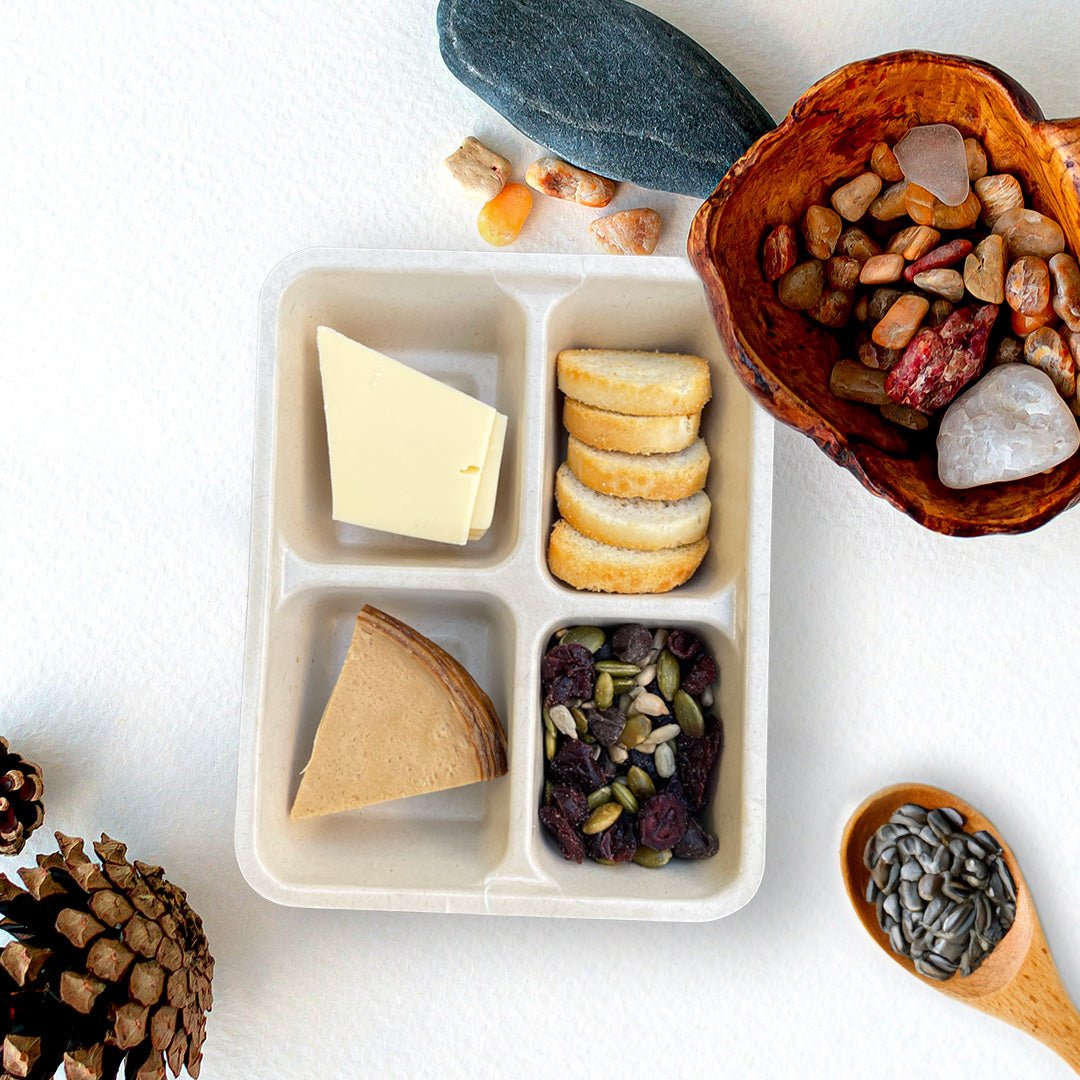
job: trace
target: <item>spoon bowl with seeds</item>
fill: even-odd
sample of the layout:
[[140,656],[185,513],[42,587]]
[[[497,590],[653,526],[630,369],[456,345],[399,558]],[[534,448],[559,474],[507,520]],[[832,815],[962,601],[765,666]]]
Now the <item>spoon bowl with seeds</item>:
[[[1080,1074],[1080,1016],[1062,983],[1040,925],[1035,906],[1014,855],[997,830],[979,811],[945,790],[919,783],[902,783],[883,788],[866,799],[851,816],[844,829],[840,851],[842,876],[854,910],[872,939],[899,965],[934,989],[1026,1031],[1056,1052]],[[958,972],[944,981],[924,975],[910,957],[896,953],[878,922],[879,908],[868,897],[876,892],[865,859],[880,829],[906,808],[950,808],[964,819],[963,830],[969,834],[988,833],[1001,845],[1000,858],[1015,895],[1015,913],[1004,935],[969,976]]]

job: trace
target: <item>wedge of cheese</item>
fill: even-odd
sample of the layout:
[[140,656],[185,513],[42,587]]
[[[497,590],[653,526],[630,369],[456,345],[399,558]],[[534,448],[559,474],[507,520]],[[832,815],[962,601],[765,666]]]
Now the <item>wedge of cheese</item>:
[[368,605],[358,615],[349,651],[316,733],[313,749],[291,811],[293,821],[325,815],[405,797],[465,785],[503,775],[507,769],[505,736],[491,701],[459,663],[438,646],[407,625]]
[[501,414],[496,414],[495,424],[492,433],[487,454],[481,476],[477,499],[470,528],[470,540],[476,540],[485,535],[493,519],[498,484],[507,428],[507,418]]
[[494,438],[499,415],[494,408],[322,325],[317,335],[330,461],[333,514],[334,519],[398,534],[463,545],[474,529],[485,529],[491,522],[499,461],[495,461],[494,481],[483,482],[497,442],[501,460],[501,440]]

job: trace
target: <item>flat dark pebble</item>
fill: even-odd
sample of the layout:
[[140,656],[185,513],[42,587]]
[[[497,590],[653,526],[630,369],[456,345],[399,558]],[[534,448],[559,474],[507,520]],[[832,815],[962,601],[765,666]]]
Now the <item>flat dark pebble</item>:
[[708,197],[730,167],[755,140],[775,125],[766,110],[727,69],[692,39],[658,17],[624,0],[440,0],[437,21],[442,57],[452,73],[527,136],[572,163],[605,176],[671,192]]

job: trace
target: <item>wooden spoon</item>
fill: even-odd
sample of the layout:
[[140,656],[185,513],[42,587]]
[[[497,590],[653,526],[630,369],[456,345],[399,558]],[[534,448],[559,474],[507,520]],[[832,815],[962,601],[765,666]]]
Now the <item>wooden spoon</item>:
[[[1063,986],[1047,944],[1032,899],[1015,858],[998,830],[977,810],[947,791],[919,783],[904,783],[883,788],[864,801],[848,820],[841,842],[841,869],[850,901],[869,935],[893,961],[934,989],[1026,1031],[1056,1052],[1080,1074],[1080,1016]],[[1015,922],[998,945],[971,976],[956,975],[942,983],[918,974],[911,959],[895,954],[877,923],[875,906],[865,900],[870,875],[863,862],[866,845],[872,834],[907,802],[931,808],[952,807],[965,817],[965,831],[988,830],[1002,845],[1004,859],[1018,890]]]

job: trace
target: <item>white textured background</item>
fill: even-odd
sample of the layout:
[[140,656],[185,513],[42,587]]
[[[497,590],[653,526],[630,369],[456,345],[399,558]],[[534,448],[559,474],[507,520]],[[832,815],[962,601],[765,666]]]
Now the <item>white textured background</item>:
[[[949,541],[927,533],[867,494],[799,435],[776,433],[767,872],[756,900],[717,924],[664,926],[281,910],[261,900],[244,883],[233,859],[232,830],[246,586],[256,296],[265,274],[284,255],[308,245],[479,248],[471,209],[433,181],[436,162],[472,130],[525,166],[534,149],[447,75],[437,55],[433,0],[298,3],[1,3],[0,21],[0,731],[47,769],[49,825],[85,835],[104,828],[168,869],[203,914],[219,966],[203,1076],[209,1079],[535,1075],[792,1077],[1065,1076],[1069,1071],[1030,1039],[907,980],[863,935],[842,893],[836,854],[841,824],[863,794],[895,779],[918,776],[954,789],[985,810],[1017,849],[1067,983],[1080,995],[1080,942],[1070,890],[1080,889],[1078,511],[1025,538]],[[1070,2],[841,3],[837,0],[651,0],[647,5],[704,43],[780,117],[811,81],[847,60],[916,45],[982,56],[1018,77],[1052,117],[1080,113],[1080,22]],[[582,250],[576,210],[546,204],[518,250]],[[693,200],[647,196],[669,219],[662,252],[681,251]]]

